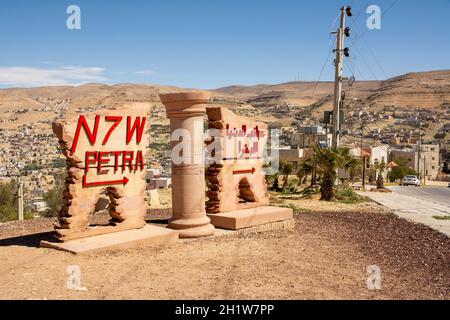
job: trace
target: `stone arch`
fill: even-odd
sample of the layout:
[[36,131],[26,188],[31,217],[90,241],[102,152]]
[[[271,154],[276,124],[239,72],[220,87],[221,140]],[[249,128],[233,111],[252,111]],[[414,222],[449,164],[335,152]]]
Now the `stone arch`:
[[255,195],[247,178],[243,177],[245,178],[240,179],[238,186],[238,191],[237,195],[238,197],[238,201],[241,203],[255,202],[257,201]]

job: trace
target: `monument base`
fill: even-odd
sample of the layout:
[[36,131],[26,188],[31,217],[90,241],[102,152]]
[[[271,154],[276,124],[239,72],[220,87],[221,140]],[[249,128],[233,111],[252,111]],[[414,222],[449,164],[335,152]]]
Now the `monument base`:
[[80,239],[76,239],[64,242],[57,242],[41,241],[40,244],[41,247],[54,249],[69,252],[75,254],[89,253],[112,249],[126,249],[140,247],[162,245],[175,243],[179,240],[178,232],[176,231],[161,227],[151,225],[147,225],[141,229],[137,229],[108,234],[104,234]]
[[260,207],[258,208],[247,209],[215,214],[208,214],[212,224],[217,228],[232,230],[238,230],[271,223],[293,219],[293,210],[288,208],[272,207]]

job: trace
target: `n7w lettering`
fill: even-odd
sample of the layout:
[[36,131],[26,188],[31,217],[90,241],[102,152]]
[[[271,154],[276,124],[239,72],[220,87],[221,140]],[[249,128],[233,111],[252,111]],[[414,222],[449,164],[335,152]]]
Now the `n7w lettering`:
[[[121,127],[123,131],[118,137],[125,140],[119,141],[120,150],[103,150],[106,148],[98,148],[101,150],[84,150],[85,173],[87,174],[91,168],[96,169],[98,174],[106,174],[110,173],[112,168],[115,175],[120,169],[123,173],[126,169],[130,172],[143,171],[145,168],[145,162],[143,148],[136,148],[141,143],[147,121],[146,117],[126,117],[109,115],[102,117],[97,114],[90,125],[85,116],[81,115],[78,120],[70,155],[74,155],[79,145],[79,140],[83,130],[89,143],[93,146],[98,142],[105,146],[111,139],[112,135],[123,121],[125,123]],[[131,144],[132,142],[136,144],[135,150],[130,150],[126,146]],[[117,139],[113,145],[118,146]],[[99,124],[103,121],[102,125]]]
[[[99,115],[95,116],[94,124],[91,129],[88,124],[85,116],[82,114],[79,118],[71,151],[72,156],[76,151],[82,128],[83,129],[91,145],[95,145],[97,141],[100,122],[101,118]],[[124,145],[129,145],[133,139],[133,137],[136,137],[136,144],[139,145],[142,139],[146,122],[146,117],[135,117],[134,123],[132,117],[128,116],[126,120],[126,131],[124,135],[125,139]],[[105,123],[111,123],[110,127],[103,138],[102,145],[106,145],[109,140],[112,133],[113,133],[123,120],[123,116],[105,116],[104,119]]]

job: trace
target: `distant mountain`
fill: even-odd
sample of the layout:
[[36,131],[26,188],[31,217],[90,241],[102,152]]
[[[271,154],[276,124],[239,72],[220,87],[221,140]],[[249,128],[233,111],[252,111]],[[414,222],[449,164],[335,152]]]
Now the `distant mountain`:
[[[358,81],[351,87],[344,83],[347,102],[352,105],[357,104],[377,109],[388,105],[403,108],[415,108],[436,109],[450,102],[450,70],[417,73],[411,73],[383,81]],[[331,109],[334,86],[332,82],[291,82],[283,84],[247,86],[232,86],[213,90],[216,100],[237,99],[255,106],[260,106],[278,105],[286,103],[305,107],[314,104],[321,109]]]
[[21,108],[36,108],[44,106],[53,101],[62,101],[67,103],[70,109],[75,109],[79,107],[87,107],[95,105],[117,105],[124,102],[133,101],[159,102],[158,92],[168,92],[179,91],[182,89],[176,87],[153,85],[129,84],[108,85],[96,84],[86,84],[79,86],[56,86],[32,88],[22,89],[23,88],[5,89],[0,90],[0,112],[7,110]]
[[[18,119],[16,124],[25,124],[29,118],[35,119],[42,117],[43,113],[30,118],[32,111],[45,109],[49,113],[44,115],[51,118],[51,112],[59,113],[62,108],[71,113],[79,108],[87,108],[97,106],[115,107],[124,102],[135,101],[149,102],[159,105],[158,93],[175,92],[186,90],[177,87],[156,85],[132,84],[104,85],[100,84],[87,84],[79,86],[65,86],[55,87],[0,89],[0,118]],[[406,109],[424,108],[431,109],[438,109],[450,105],[450,70],[417,73],[411,73],[383,81],[358,81],[351,87],[344,85],[347,107],[367,106],[372,109],[377,109],[389,106]],[[214,100],[220,103],[228,103],[233,104],[233,108],[250,105],[256,109],[260,109],[269,115],[273,113],[277,118],[290,116],[281,114],[276,115],[276,106],[289,104],[294,110],[309,107],[318,115],[332,107],[334,84],[330,82],[290,82],[276,85],[261,84],[253,86],[232,86],[211,90]],[[14,110],[26,109],[30,109],[27,114],[14,114]],[[9,121],[7,127],[14,127],[14,121]]]

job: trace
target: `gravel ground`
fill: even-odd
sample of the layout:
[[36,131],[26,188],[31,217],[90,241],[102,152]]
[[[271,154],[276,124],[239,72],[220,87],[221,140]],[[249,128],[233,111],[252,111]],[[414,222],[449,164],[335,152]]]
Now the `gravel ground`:
[[[388,212],[315,212],[299,214],[295,230],[263,233],[244,237],[213,238],[179,243],[165,247],[106,252],[82,256],[46,249],[37,248],[39,240],[49,236],[52,226],[52,219],[42,219],[20,223],[10,223],[0,225],[0,299],[7,299],[450,299],[450,239],[426,227],[401,220]],[[67,290],[67,269],[69,265],[80,265],[82,286],[87,287],[85,291]],[[366,268],[371,265],[378,265],[381,270],[381,290],[368,290]],[[169,212],[161,210],[148,217],[162,220],[167,219]],[[98,215],[93,222],[100,223],[107,221],[107,215]]]

